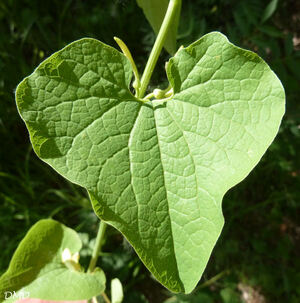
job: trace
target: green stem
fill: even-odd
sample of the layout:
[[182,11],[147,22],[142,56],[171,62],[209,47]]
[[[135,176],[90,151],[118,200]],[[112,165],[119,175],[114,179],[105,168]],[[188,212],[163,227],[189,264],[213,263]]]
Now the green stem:
[[154,45],[149,57],[149,58],[142,76],[140,89],[138,97],[143,98],[150,80],[152,74],[155,66],[164,44],[169,29],[176,15],[176,13],[181,7],[181,0],[170,0],[167,11],[162,24]]
[[103,297],[105,302],[107,303],[111,303],[111,302],[105,293],[104,291],[102,294],[102,298]]
[[96,266],[96,264],[103,242],[103,238],[107,225],[102,219],[100,222],[100,223],[96,239],[95,245],[93,250],[92,255],[88,269],[88,272],[93,272]]
[[207,287],[213,284],[218,280],[224,276],[225,275],[229,273],[229,271],[227,270],[224,271],[218,274],[212,278],[206,281],[197,287],[197,290],[200,289]]

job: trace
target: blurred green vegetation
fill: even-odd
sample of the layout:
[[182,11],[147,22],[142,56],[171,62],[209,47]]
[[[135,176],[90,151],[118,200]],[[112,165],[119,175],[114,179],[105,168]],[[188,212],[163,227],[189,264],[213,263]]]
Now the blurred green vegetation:
[[[227,303],[300,302],[300,229],[299,225],[300,171],[300,158],[298,154],[300,146],[300,3],[293,0],[272,1],[268,0],[184,0],[177,44],[186,46],[209,31],[218,30],[227,35],[232,42],[242,47],[256,51],[265,59],[281,80],[286,90],[287,102],[287,111],[278,136],[260,163],[247,179],[231,190],[224,198],[223,207],[226,224],[207,268],[195,292],[191,296],[173,295],[154,280],[129,245],[116,230],[108,229],[104,252],[98,263],[110,278],[117,277],[123,282],[125,289],[125,302],[194,302],[199,303],[222,302]],[[85,191],[62,178],[37,158],[31,148],[28,135],[15,107],[14,92],[16,85],[36,67],[43,59],[72,41],[86,36],[96,38],[117,48],[112,36],[117,36],[124,40],[131,50],[141,72],[156,37],[134,0],[97,1],[93,0],[44,0],[5,0],[0,2],[0,134],[1,141],[0,160],[0,239],[1,246],[0,273],[5,270],[17,245],[31,225],[41,218],[52,217],[78,230],[85,244],[82,253],[83,263],[87,263],[94,241],[98,221],[92,210]],[[169,55],[163,51],[149,89],[167,83],[163,65]]]

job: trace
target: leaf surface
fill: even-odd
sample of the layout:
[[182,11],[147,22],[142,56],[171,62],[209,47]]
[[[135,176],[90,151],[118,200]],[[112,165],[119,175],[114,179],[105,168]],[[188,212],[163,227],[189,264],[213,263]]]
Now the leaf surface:
[[[137,0],[138,5],[142,8],[145,15],[147,19],[151,25],[155,33],[158,34],[159,31],[167,10],[169,2],[169,0]],[[167,51],[173,56],[177,49],[176,43],[177,41],[177,32],[179,23],[180,15],[180,11],[177,11],[174,20],[169,27],[168,34],[166,38],[164,46]]]
[[14,291],[21,296],[46,300],[80,300],[89,299],[103,292],[105,288],[105,278],[104,273],[100,270],[88,274],[68,268],[62,260],[62,253],[67,248],[74,254],[81,249],[81,240],[75,231],[54,220],[48,219],[38,221],[28,232],[19,245],[13,256],[8,269],[0,279],[0,302],[12,302],[16,300],[8,294],[9,299],[4,300],[5,292],[13,292]]
[[222,199],[227,190],[244,179],[258,162],[276,135],[284,112],[284,90],[279,80],[264,61],[255,54],[234,46],[220,33],[214,32],[206,35],[190,46],[179,51],[167,64],[167,74],[175,94],[169,99],[144,102],[135,98],[129,89],[132,73],[130,64],[124,55],[98,41],[91,39],[83,39],[73,43],[44,61],[35,72],[19,85],[16,93],[18,108],[29,130],[32,143],[38,156],[69,180],[86,188],[89,192],[95,212],[102,219],[121,231],[133,246],[145,265],[163,285],[175,292],[191,292],[201,277],[224,223],[221,206]]

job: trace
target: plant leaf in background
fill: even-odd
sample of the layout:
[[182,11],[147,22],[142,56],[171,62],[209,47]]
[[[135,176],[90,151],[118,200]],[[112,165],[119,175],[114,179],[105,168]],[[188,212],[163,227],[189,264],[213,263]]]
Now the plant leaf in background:
[[8,299],[4,300],[5,292],[13,292],[26,294],[31,298],[37,298],[45,300],[82,300],[91,298],[102,293],[105,288],[105,278],[104,273],[100,270],[88,274],[69,267],[62,260],[63,253],[66,249],[73,254],[77,253],[81,248],[81,241],[76,232],[60,223],[50,219],[38,221],[28,232],[19,245],[13,256],[8,269],[0,278],[0,302],[11,302],[16,301],[8,293]]
[[261,23],[263,23],[269,19],[273,14],[276,10],[278,5],[278,0],[271,0],[270,2],[265,9],[263,14],[262,16]]
[[[169,2],[169,0],[137,0],[137,4],[142,8],[145,15],[147,19],[151,25],[155,33],[158,34],[159,31],[167,10]],[[168,54],[174,55],[177,49],[176,45],[178,28],[180,16],[180,11],[177,11],[173,22],[169,28],[167,37],[164,45],[165,49],[170,53]]]
[[214,32],[204,36],[188,47],[177,52],[167,65],[167,75],[175,94],[168,99],[148,101],[136,99],[129,90],[132,73],[131,65],[125,56],[114,49],[94,39],[84,39],[74,42],[45,60],[33,73],[19,84],[16,93],[18,109],[27,126],[34,149],[37,155],[67,179],[86,188],[89,192],[95,212],[102,219],[122,232],[135,249],[140,258],[159,281],[172,291],[188,293],[192,291],[201,277],[213,248],[220,234],[224,222],[221,204],[224,194],[233,186],[245,178],[258,162],[276,135],[285,109],[285,99],[283,87],[276,76],[262,59],[253,53],[234,46],[220,33]]
[[119,279],[115,278],[111,280],[111,303],[121,303],[123,300],[123,288],[121,283]]

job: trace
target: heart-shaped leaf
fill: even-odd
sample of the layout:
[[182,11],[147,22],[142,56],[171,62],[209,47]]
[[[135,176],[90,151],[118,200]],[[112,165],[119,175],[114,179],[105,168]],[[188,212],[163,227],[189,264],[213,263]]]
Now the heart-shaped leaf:
[[284,112],[284,90],[279,80],[264,61],[255,54],[232,45],[223,34],[215,32],[206,35],[190,46],[179,51],[168,63],[167,72],[174,94],[170,99],[147,101],[134,98],[129,89],[132,72],[129,61],[121,53],[93,39],[83,39],[69,45],[46,60],[27,78],[18,86],[16,94],[19,111],[29,130],[32,144],[37,155],[67,179],[84,187],[89,191],[94,209],[98,216],[121,231],[133,246],[141,259],[158,280],[172,291],[190,293],[202,275],[212,250],[220,234],[224,222],[221,206],[222,197],[227,190],[245,178],[258,162],[276,135]]
[[75,269],[80,265],[74,260],[67,260],[64,252],[68,252],[72,254],[78,253],[81,248],[81,240],[75,231],[54,220],[47,219],[38,221],[28,232],[19,245],[13,256],[8,269],[0,279],[0,302],[13,302],[18,299],[30,297],[46,300],[82,300],[91,298],[102,293],[105,288],[105,277],[103,271],[99,270],[88,274]]

